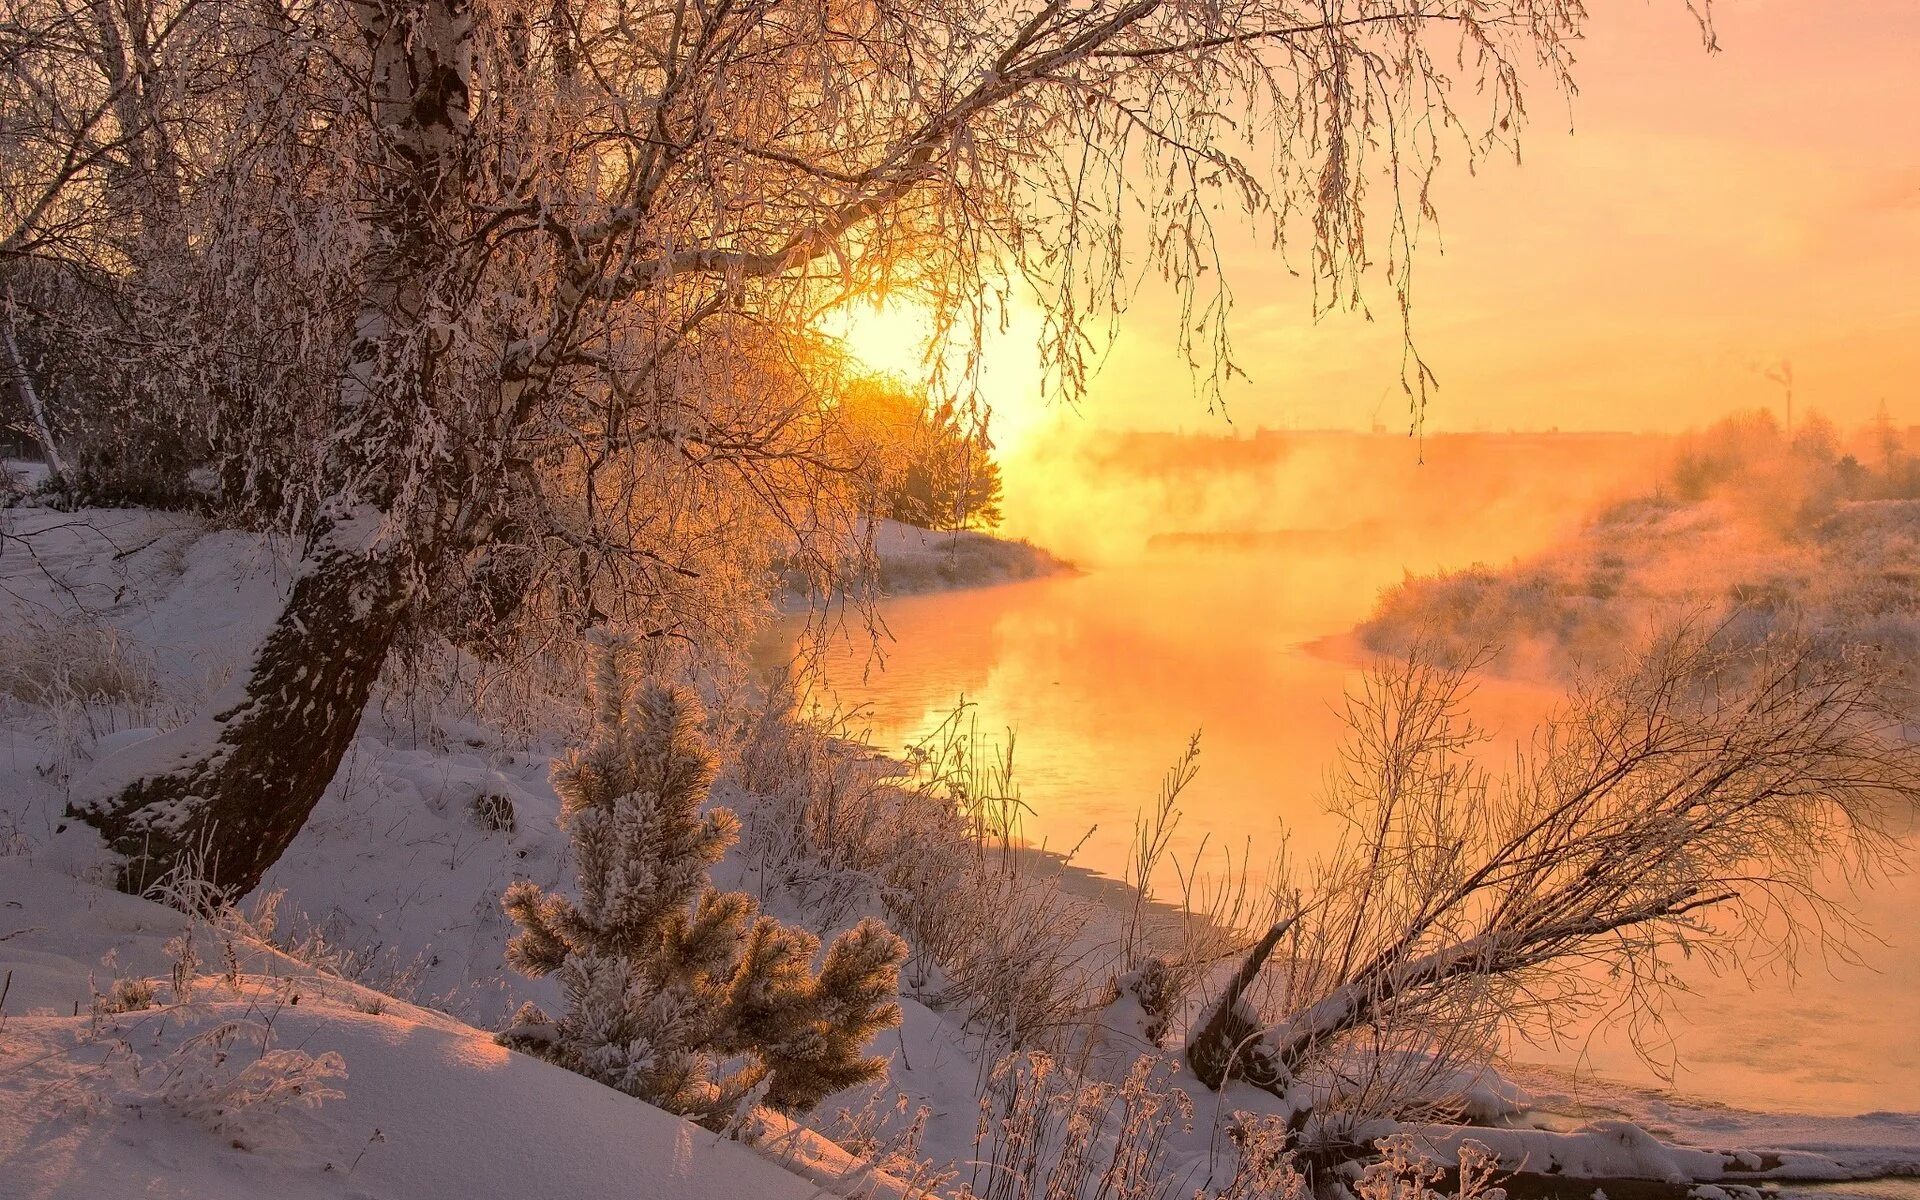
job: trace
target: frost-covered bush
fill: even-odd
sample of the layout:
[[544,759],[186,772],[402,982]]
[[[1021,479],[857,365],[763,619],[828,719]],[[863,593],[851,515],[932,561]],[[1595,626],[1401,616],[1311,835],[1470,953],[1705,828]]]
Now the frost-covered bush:
[[[1412,1134],[1396,1133],[1374,1143],[1381,1157],[1365,1167],[1351,1190],[1361,1200],[1505,1200],[1507,1191],[1493,1183],[1501,1165],[1499,1159],[1484,1145],[1472,1139],[1463,1139],[1456,1149],[1454,1163],[1443,1164],[1426,1151]],[[1444,1181],[1451,1174],[1454,1186],[1447,1188]]]
[[122,632],[85,617],[48,616],[16,604],[0,614],[0,712],[17,706],[27,709],[34,724],[44,730],[51,758],[43,770],[62,780],[90,758],[99,739],[129,729],[167,725],[175,719],[173,699],[166,695],[152,657]]
[[751,718],[731,757],[725,785],[739,796],[747,855],[763,882],[786,893],[807,910],[839,915],[876,902],[912,944],[902,975],[908,994],[933,1008],[955,1014],[1006,1049],[1059,1048],[1059,1036],[1086,1022],[1100,1005],[1108,973],[1083,939],[1091,906],[1062,893],[1057,862],[1019,849],[1012,838],[1020,802],[1011,796],[1010,763],[955,714],[909,755],[909,769],[796,714],[790,697],[776,690]]
[[105,993],[96,993],[93,1002],[93,1011],[99,1016],[137,1012],[153,1006],[156,1001],[157,990],[152,981],[138,978],[116,978]]
[[[1165,1063],[1143,1057],[1116,1083],[1087,1081],[1046,1053],[1027,1052],[1008,1056],[995,1067],[983,1092],[968,1177],[957,1192],[961,1200],[1012,1200],[1099,1195],[1119,1200],[1157,1200],[1184,1192],[1170,1142],[1190,1125],[1194,1108],[1187,1094],[1173,1085]],[[1209,1200],[1233,1193],[1194,1191],[1195,1200]]]
[[[115,986],[113,994],[94,1007],[94,1028],[80,1037],[76,1052],[93,1059],[93,1066],[54,1081],[46,1093],[51,1110],[86,1119],[123,1109],[139,1112],[160,1107],[231,1139],[238,1145],[269,1134],[291,1112],[344,1096],[334,1084],[347,1076],[345,1060],[336,1052],[315,1053],[276,1044],[272,1017],[222,1017],[191,998],[162,1007],[160,1022],[140,1011],[156,1005],[157,989],[148,981],[144,988]],[[139,1012],[142,1027],[153,1032],[155,1046],[136,1047],[131,1028],[117,1018]]]
[[719,1128],[756,1097],[780,1112],[804,1112],[829,1094],[880,1076],[885,1062],[865,1053],[872,1036],[898,1022],[898,968],[908,952],[905,943],[875,920],[865,920],[833,941],[815,973],[818,938],[757,913],[747,894],[715,890],[707,875],[737,838],[738,823],[727,809],[704,811],[714,767],[701,738],[699,705],[689,692],[657,683],[629,684],[622,646],[609,640],[598,657],[593,740],[555,768],[554,782],[580,865],[577,901],[517,882],[502,900],[520,930],[508,947],[508,962],[529,975],[558,974],[567,1008],[557,1020],[526,1007],[500,1040],[666,1109]]
[[1197,1161],[1181,1153],[1180,1140],[1192,1132],[1195,1104],[1174,1082],[1164,1062],[1143,1056],[1116,1082],[1090,1082],[1044,1053],[1021,1053],[999,1062],[984,1087],[970,1166],[955,1192],[961,1200],[1052,1200],[1093,1195],[1116,1200],[1310,1200],[1317,1195],[1348,1194],[1363,1200],[1505,1200],[1506,1192],[1492,1185],[1498,1161],[1484,1145],[1463,1139],[1452,1162],[1443,1164],[1423,1151],[1412,1136],[1397,1133],[1373,1143],[1373,1156],[1354,1146],[1362,1165],[1345,1188],[1317,1190],[1291,1141],[1286,1119],[1278,1114],[1240,1111],[1222,1115],[1232,1152]]
[[1218,1091],[1234,1079],[1274,1094],[1292,1113],[1306,1145],[1351,1142],[1373,1121],[1453,1122],[1484,1103],[1472,1096],[1510,1037],[1544,1040],[1580,1021],[1612,1022],[1651,1055],[1669,999],[1686,986],[1675,965],[1684,958],[1718,972],[1765,963],[1789,970],[1808,949],[1845,956],[1862,934],[1845,881],[1871,880],[1900,860],[1899,817],[1920,800],[1920,748],[1901,736],[1906,720],[1872,662],[1838,659],[1813,641],[1780,639],[1757,650],[1724,650],[1713,631],[1680,625],[1650,642],[1627,667],[1582,680],[1500,767],[1482,766],[1486,733],[1469,717],[1472,672],[1416,656],[1375,668],[1347,701],[1348,739],[1328,777],[1327,808],[1343,819],[1341,838],[1307,869],[1273,885],[1296,906],[1246,954],[1187,1045],[1194,1076]]
[[147,1100],[156,1101],[220,1134],[252,1133],[291,1109],[317,1106],[344,1094],[329,1084],[346,1076],[344,1059],[335,1051],[314,1055],[298,1049],[273,1047],[271,1025],[261,1020],[228,1020],[190,1036],[167,1057],[143,1064],[139,1074]]

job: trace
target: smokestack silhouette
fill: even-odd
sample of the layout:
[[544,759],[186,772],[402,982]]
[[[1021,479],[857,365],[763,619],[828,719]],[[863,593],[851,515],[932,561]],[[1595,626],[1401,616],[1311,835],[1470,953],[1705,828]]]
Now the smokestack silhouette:
[[1782,385],[1785,390],[1785,423],[1786,431],[1790,436],[1793,426],[1792,406],[1793,402],[1793,386],[1794,376],[1791,362],[1783,359],[1778,366],[1768,369],[1763,376],[1768,380]]

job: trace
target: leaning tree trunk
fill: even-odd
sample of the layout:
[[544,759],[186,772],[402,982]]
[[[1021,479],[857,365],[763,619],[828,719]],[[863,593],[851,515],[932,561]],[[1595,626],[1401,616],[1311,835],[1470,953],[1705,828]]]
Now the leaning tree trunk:
[[438,419],[454,384],[444,375],[444,314],[454,300],[435,291],[460,273],[449,269],[462,249],[471,122],[468,110],[472,27],[470,0],[352,0],[369,59],[369,251],[362,265],[360,305],[340,382],[340,407],[326,463],[331,496],[283,612],[251,663],[239,695],[188,726],[104,763],[76,809],[126,858],[121,885],[137,892],[183,870],[196,874],[228,897],[250,891],[298,834],[338,768],[400,626],[416,575],[435,560],[435,497],[446,492],[434,441],[446,432]]
[[1295,922],[1291,918],[1275,923],[1249,953],[1231,979],[1207,1019],[1188,1044],[1187,1056],[1191,1069],[1206,1086],[1218,1092],[1231,1079],[1242,1079],[1276,1092],[1287,1076],[1262,1039],[1262,1025],[1246,1010],[1245,995],[1280,941]]
[[124,859],[121,887],[139,893],[179,872],[202,879],[230,899],[252,889],[300,831],[332,779],[350,743],[396,633],[406,599],[405,574],[389,561],[325,542],[305,562],[279,619],[253,658],[242,695],[182,729],[127,751],[131,763],[103,762],[104,784],[134,775],[122,788],[79,811]]

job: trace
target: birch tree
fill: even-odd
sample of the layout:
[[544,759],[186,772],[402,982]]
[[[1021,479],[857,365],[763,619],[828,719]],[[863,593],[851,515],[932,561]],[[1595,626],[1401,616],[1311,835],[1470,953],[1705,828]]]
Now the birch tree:
[[49,287],[71,291],[78,275],[98,290],[112,274],[126,274],[165,257],[180,202],[182,183],[175,143],[181,121],[198,112],[220,67],[211,5],[195,0],[8,0],[0,6],[0,303],[0,371],[15,394],[27,429],[56,473],[68,473],[50,409],[18,336],[21,312],[37,310]]
[[[129,886],[152,880],[200,845],[220,887],[247,890],[295,836],[334,771],[395,639],[439,614],[516,618],[531,595],[558,612],[625,619],[649,633],[694,637],[736,608],[745,587],[695,587],[701,556],[775,538],[824,565],[852,527],[809,370],[808,321],[848,297],[910,292],[931,304],[942,331],[976,342],[1017,290],[1039,296],[1048,315],[1040,355],[1068,395],[1084,388],[1098,330],[1121,309],[1140,270],[1155,270],[1183,297],[1176,341],[1205,391],[1233,373],[1215,221],[1253,222],[1311,281],[1303,307],[1357,307],[1370,266],[1383,274],[1403,321],[1429,177],[1444,156],[1466,164],[1514,147],[1530,86],[1565,89],[1586,10],[1574,0],[1091,0],[553,0],[541,8],[484,0],[203,0],[217,15],[227,84],[171,158],[181,195],[166,255],[184,336],[155,340],[214,387],[175,402],[206,435],[230,508],[291,527],[306,549],[284,612],[230,693],[188,726],[99,771],[78,806],[126,858]],[[105,88],[99,120],[117,129],[166,117],[115,109]],[[1416,413],[1431,379],[1412,354],[1404,378]]]

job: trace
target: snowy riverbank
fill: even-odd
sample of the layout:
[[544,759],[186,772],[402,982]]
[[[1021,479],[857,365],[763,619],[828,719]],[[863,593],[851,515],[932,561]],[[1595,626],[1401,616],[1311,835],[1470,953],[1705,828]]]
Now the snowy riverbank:
[[[975,530],[937,531],[882,518],[861,529],[861,536],[869,541],[869,552],[862,561],[849,561],[840,568],[842,575],[860,579],[882,598],[1002,585],[1077,570],[1073,564],[1026,540],[1005,538]],[[790,570],[783,580],[778,605],[785,612],[803,611],[809,603],[805,580]]]
[[1072,565],[1025,540],[1003,538],[972,530],[944,532],[929,530],[890,520],[877,521],[873,537],[881,590],[890,595],[921,593],[957,588],[987,586],[1029,579],[1075,569]]
[[[0,972],[14,977],[0,1016],[0,1175],[26,1196],[398,1196],[603,1195],[631,1188],[667,1200],[739,1195],[886,1194],[887,1181],[825,1138],[889,1160],[967,1171],[1006,1027],[966,989],[1105,972],[1124,886],[1038,861],[1021,868],[1002,908],[972,907],[979,959],[911,965],[902,982],[903,1025],[875,1044],[890,1060],[885,1082],[823,1104],[813,1133],[773,1130],[752,1152],[587,1080],[497,1048],[489,1036],[523,1000],[554,1006],[554,985],[506,970],[500,892],[517,878],[565,889],[574,873],[548,772],[576,716],[559,695],[475,696],[470,679],[396,679],[379,694],[321,807],[235,923],[190,927],[178,913],[74,878],[94,848],[62,812],[75,784],[106,757],[177,723],[229,679],[271,617],[290,576],[288,559],[261,538],[155,512],[14,510],[0,577]],[[1920,1117],[1884,1113],[1825,1123],[1681,1106],[1638,1096],[1563,1095],[1530,1078],[1528,1094],[1491,1076],[1470,1082],[1483,1142],[1498,1138],[1531,1161],[1600,1174],[1689,1181],[1838,1180],[1920,1168]],[[861,854],[925,854],[922,812],[836,826],[863,796],[838,792],[831,812],[787,788],[807,764],[780,757],[766,773],[730,767],[715,798],[743,814],[747,834],[714,879],[757,896],[769,911],[826,936],[882,909]],[[1279,1113],[1275,1098],[1245,1085],[1207,1093],[1174,1050],[1142,1041],[1127,1004],[1054,1015],[1084,1023],[1091,1057],[1072,1094],[1124,1083],[1136,1061],[1150,1095],[1196,1097],[1192,1120],[1168,1132],[1161,1166],[1182,1193],[1218,1188],[1231,1167],[1236,1123]],[[890,890],[945,884],[939,859],[887,882]],[[833,861],[773,840],[814,824]],[[1437,1146],[1459,1133],[1421,1130]]]

